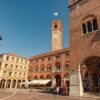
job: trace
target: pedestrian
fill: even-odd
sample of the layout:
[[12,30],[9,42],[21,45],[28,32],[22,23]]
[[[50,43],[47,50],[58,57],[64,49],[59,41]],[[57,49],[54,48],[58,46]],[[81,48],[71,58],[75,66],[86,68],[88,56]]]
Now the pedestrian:
[[69,96],[70,87],[68,82],[67,89],[67,95]]
[[57,86],[56,88],[57,96],[59,93],[59,86]]
[[86,84],[86,80],[83,80],[84,91],[86,91],[87,87]]
[[65,95],[66,95],[67,91],[66,88],[66,84],[63,84],[62,90],[62,94]]

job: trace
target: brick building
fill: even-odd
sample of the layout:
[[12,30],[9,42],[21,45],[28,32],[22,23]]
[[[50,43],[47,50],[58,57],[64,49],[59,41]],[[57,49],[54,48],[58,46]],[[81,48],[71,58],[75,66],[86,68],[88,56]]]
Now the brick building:
[[69,49],[65,48],[66,49],[62,49],[62,24],[60,20],[55,20],[53,21],[52,22],[52,51],[48,53],[42,54],[35,56],[32,57],[28,60],[30,60],[29,73],[29,80],[33,80],[31,79],[38,80],[36,79],[40,80],[43,79],[41,80],[51,79],[50,87],[51,86],[55,86],[53,85],[60,86],[61,86],[65,79],[67,82],[67,78],[69,75]]
[[[71,95],[84,95],[82,94],[86,91],[90,92],[88,91],[96,92],[96,90],[100,89],[100,82],[99,84],[100,78],[100,12],[100,0],[70,0],[69,8],[70,12],[70,16],[69,14],[70,20],[70,56],[69,60],[72,70],[76,71],[75,73],[74,71],[70,79],[71,83]],[[77,79],[75,79],[73,81],[73,77]],[[85,83],[88,81],[88,84]],[[82,74],[82,78],[81,76]]]
[[[70,16],[69,14],[70,22],[70,39],[69,49],[67,48],[63,49],[62,46],[62,24],[60,20],[56,20],[52,21],[52,51],[47,53],[42,54],[35,56],[30,57],[29,60],[30,61],[29,65],[28,76],[28,80],[45,80],[49,79],[51,80],[49,84],[45,84],[51,86],[57,85],[55,86],[61,86],[68,81],[69,83],[69,76],[70,78],[70,95],[78,96],[82,96],[85,92],[96,92],[100,91],[100,13],[99,15],[100,9],[100,0],[68,0],[70,1],[69,4]],[[1,77],[2,77],[1,71],[0,73]],[[0,67],[1,68],[0,71],[2,70],[2,67]],[[12,68],[11,71],[13,72]],[[5,82],[5,80],[2,81]],[[7,81],[10,82],[12,81]]]
[[[63,49],[61,50],[55,51],[39,55],[31,57],[30,60],[31,63],[29,68],[30,72],[29,70],[30,74],[29,72],[29,80],[34,80],[32,79],[36,80],[39,79],[37,80],[45,79],[43,80],[50,79],[51,79],[52,82],[50,83],[54,83],[53,82],[56,77],[56,84],[57,86],[61,86],[61,81],[63,80],[60,80],[65,78],[66,79],[69,74],[69,50],[67,49]],[[52,85],[54,84],[50,84]]]

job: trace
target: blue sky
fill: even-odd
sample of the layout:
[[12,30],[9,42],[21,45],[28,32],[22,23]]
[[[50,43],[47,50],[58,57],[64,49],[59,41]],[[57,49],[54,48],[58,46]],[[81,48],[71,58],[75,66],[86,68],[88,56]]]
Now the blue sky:
[[[18,54],[24,57],[28,57],[51,51],[51,32],[52,32],[51,28],[51,24],[52,20],[56,19],[60,19],[62,21],[63,25],[63,48],[65,48],[69,47],[69,24],[68,19],[69,21],[68,14],[68,0],[0,0],[0,35],[2,36],[3,40],[1,43],[0,49],[0,53],[11,53]],[[53,16],[54,11],[59,13],[59,16]]]

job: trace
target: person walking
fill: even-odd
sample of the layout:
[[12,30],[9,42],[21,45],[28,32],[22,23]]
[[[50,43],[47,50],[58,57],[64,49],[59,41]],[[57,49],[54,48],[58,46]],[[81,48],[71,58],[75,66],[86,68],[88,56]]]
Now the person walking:
[[67,89],[67,96],[69,96],[70,88],[70,86],[68,82]]
[[57,96],[59,93],[59,86],[57,86],[56,88]]

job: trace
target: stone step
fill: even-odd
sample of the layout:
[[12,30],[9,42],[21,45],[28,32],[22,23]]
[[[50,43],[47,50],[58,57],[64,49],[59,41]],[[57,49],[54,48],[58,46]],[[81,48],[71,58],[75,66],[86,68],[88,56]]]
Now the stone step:
[[100,93],[83,93],[85,94],[81,97],[92,98],[100,98]]

